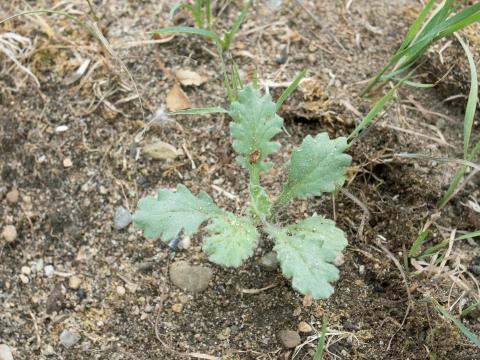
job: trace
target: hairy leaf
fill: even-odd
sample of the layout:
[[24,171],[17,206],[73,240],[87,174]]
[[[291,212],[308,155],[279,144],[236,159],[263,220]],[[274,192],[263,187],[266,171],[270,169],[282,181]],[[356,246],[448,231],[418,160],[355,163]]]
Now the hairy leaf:
[[313,196],[317,196],[324,192],[330,192],[334,191],[336,187],[343,184],[346,168],[351,164],[351,157],[343,152],[347,147],[347,140],[343,137],[332,140],[329,138],[327,133],[321,133],[315,137],[307,136],[299,147],[293,150],[291,158],[287,166],[288,170],[288,180],[277,203],[284,204],[294,197],[301,198],[305,198]]
[[243,261],[252,255],[256,247],[259,236],[258,232],[255,226],[249,218],[241,217],[236,216],[225,211],[223,215],[215,217],[211,223],[207,228],[210,236],[205,239],[203,245],[203,251],[209,256],[209,260],[220,265],[231,267],[239,267]]
[[134,224],[144,230],[145,237],[149,239],[156,239],[160,238],[164,241],[169,241],[176,237],[182,229],[186,235],[190,235],[196,232],[201,224],[217,214],[223,213],[214,203],[208,194],[201,192],[196,198],[184,185],[178,185],[176,192],[164,189],[160,190],[156,198],[150,196],[143,198],[139,201],[138,208],[134,215]]
[[248,85],[239,92],[238,100],[232,103],[229,113],[234,120],[230,125],[231,134],[233,139],[233,147],[239,154],[237,160],[244,168],[249,169],[253,167],[258,167],[260,171],[266,169],[272,165],[263,163],[264,159],[269,155],[279,150],[281,144],[271,140],[274,136],[280,132],[283,124],[283,119],[276,115],[276,106],[269,94],[261,96],[259,91]]
[[344,249],[347,244],[344,232],[336,227],[334,222],[319,216],[314,216],[287,228],[282,228],[271,226],[266,230],[276,243],[274,247],[284,275],[292,281],[292,286],[303,294],[309,294],[315,299],[326,299],[335,291],[330,283],[339,279],[339,271],[331,262],[335,261],[336,254]]

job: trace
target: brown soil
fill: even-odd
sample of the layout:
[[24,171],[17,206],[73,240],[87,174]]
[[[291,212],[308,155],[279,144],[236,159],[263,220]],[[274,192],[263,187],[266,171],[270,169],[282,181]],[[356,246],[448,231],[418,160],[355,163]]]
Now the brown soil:
[[[354,161],[346,188],[369,209],[369,217],[344,193],[292,204],[279,218],[288,223],[315,212],[334,218],[350,239],[335,294],[326,301],[310,301],[294,291],[279,272],[270,272],[258,265],[258,258],[272,248],[266,240],[251,259],[239,269],[224,269],[209,263],[201,250],[201,234],[193,237],[191,247],[174,255],[166,244],[145,240],[138,229],[114,230],[113,219],[119,205],[133,211],[139,198],[162,187],[172,188],[183,182],[192,192],[207,191],[219,205],[238,213],[247,205],[246,176],[235,162],[229,139],[228,117],[219,116],[160,118],[141,135],[153,113],[165,105],[166,94],[174,84],[172,72],[183,67],[208,75],[206,84],[183,88],[194,107],[226,104],[220,68],[211,43],[199,38],[178,36],[163,44],[119,47],[148,37],[146,31],[168,25],[169,1],[122,2],[116,1],[94,1],[101,30],[117,52],[117,59],[112,58],[86,29],[58,15],[25,16],[0,25],[0,32],[15,32],[32,40],[31,48],[19,59],[39,79],[40,87],[0,52],[0,228],[13,223],[19,233],[15,243],[0,242],[0,341],[15,349],[15,359],[178,359],[183,357],[235,359],[291,359],[294,351],[283,349],[276,336],[281,329],[296,329],[302,320],[314,327],[312,334],[302,334],[302,341],[313,340],[300,348],[295,359],[312,359],[323,317],[328,317],[328,347],[325,359],[428,359],[478,359],[480,353],[454,326],[436,312],[434,302],[453,307],[453,314],[479,300],[478,275],[407,276],[407,287],[392,257],[403,265],[403,255],[411,246],[421,226],[437,211],[435,206],[454,173],[455,164],[398,158],[397,154],[405,152],[455,158],[462,157],[462,103],[443,103],[443,99],[468,91],[468,68],[456,68],[441,87],[420,91],[405,87],[372,127],[361,136],[350,151]],[[286,120],[286,133],[278,137],[284,148],[272,160],[281,165],[304,136],[326,131],[332,136],[346,135],[373,104],[356,96],[365,80],[371,77],[397,48],[419,8],[417,1],[355,0],[347,10],[344,1],[286,2],[277,9],[258,1],[233,46],[232,53],[245,78],[256,69],[260,80],[271,80],[270,90],[275,97],[284,89],[279,84],[290,81],[302,68],[308,67],[310,79],[287,102],[280,113]],[[430,245],[450,236],[450,231],[478,231],[479,214],[464,204],[480,196],[478,177],[472,180],[436,219]],[[208,290],[194,296],[177,289],[168,279],[169,263],[182,260],[211,267],[215,274]],[[149,160],[139,153],[139,148],[158,138],[189,154],[170,161]],[[479,262],[480,250],[477,242],[456,243],[446,265],[451,269]],[[280,166],[264,176],[264,183],[272,194],[277,194],[286,173]],[[79,67],[81,60],[91,59],[96,69],[71,85],[64,82]],[[76,330],[83,339],[72,349],[59,345],[59,334],[65,329]],[[434,51],[427,55],[424,80],[443,76]],[[241,2],[229,2],[217,23],[219,27],[232,22]],[[0,5],[1,18],[25,9],[28,2],[15,1]],[[479,313],[473,312],[463,321],[473,332],[480,332]],[[85,1],[73,1],[59,6],[59,10],[88,11]],[[282,45],[288,45],[288,61],[281,66],[274,61]],[[7,202],[6,193],[15,188],[21,193],[19,203]],[[68,288],[72,273],[83,279],[79,289]],[[21,266],[32,267],[28,283],[21,282]],[[36,8],[51,8],[54,1],[30,2]],[[42,265],[54,265],[55,276],[45,277]],[[213,182],[239,199],[233,200],[211,186]],[[242,289],[258,289],[275,285],[256,294],[243,294]],[[144,116],[137,100],[135,86],[143,100]],[[191,20],[181,16],[174,20],[183,25]],[[68,131],[55,133],[59,125],[68,125]],[[123,285],[128,291],[121,297],[116,288]],[[173,304],[184,304],[180,313],[172,310]],[[136,82],[134,87],[119,58]],[[453,280],[461,278],[467,289]]]

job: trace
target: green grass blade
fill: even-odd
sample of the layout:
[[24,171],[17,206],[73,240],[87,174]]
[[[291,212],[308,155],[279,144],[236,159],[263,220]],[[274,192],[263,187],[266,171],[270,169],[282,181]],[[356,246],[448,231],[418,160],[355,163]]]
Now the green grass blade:
[[298,86],[300,82],[305,76],[307,72],[306,68],[299,73],[287,88],[281,95],[278,99],[276,103],[276,109],[278,112],[284,102],[293,92]]
[[229,48],[231,43],[239,29],[245,18],[250,7],[253,1],[249,0],[243,8],[240,14],[236,19],[232,27],[229,31],[224,34],[224,38],[222,42],[222,50],[225,51]]
[[470,89],[464,119],[464,159],[468,159],[468,151],[470,143],[471,132],[472,130],[477,103],[478,95],[478,84],[477,71],[474,59],[472,54],[468,46],[461,38],[461,37],[456,34],[455,35],[465,52],[469,64],[470,70],[470,76],[471,80]]
[[221,43],[220,39],[217,34],[213,32],[208,30],[191,27],[180,26],[172,27],[157,29],[151,33],[160,35],[165,34],[186,34],[197,35],[205,37],[210,39],[214,41],[217,45]]
[[465,309],[462,312],[460,316],[462,318],[466,316],[477,307],[480,306],[480,301],[477,301],[477,302],[469,306]]
[[455,237],[456,242],[458,240],[464,240],[469,238],[480,237],[480,230],[477,230],[463,235],[456,238]]
[[172,19],[178,10],[183,9],[181,8],[186,8],[192,15],[193,17],[194,11],[194,10],[191,4],[180,1],[180,2],[177,3],[173,5],[169,13],[169,18]]
[[421,247],[427,238],[430,233],[431,232],[427,229],[420,232],[408,253],[409,257],[414,257],[418,255],[420,247]]
[[205,9],[207,24],[207,29],[210,30],[211,30],[212,24],[212,15],[211,4],[211,0],[206,0]]
[[206,108],[194,108],[182,110],[177,111],[168,113],[167,115],[200,115],[216,113],[227,113],[229,112],[225,109],[220,107],[210,107]]
[[432,256],[437,253],[442,249],[448,246],[449,242],[449,240],[445,240],[435,245],[430,247],[423,252],[418,256],[416,258],[420,260],[420,259],[424,259],[428,257]]
[[[416,88],[432,88],[436,85],[435,84],[421,83],[407,80],[407,81],[404,82],[406,86],[407,85]],[[394,78],[395,80],[400,81],[400,79],[398,78]]]
[[465,9],[456,15],[450,18],[444,22],[441,26],[442,30],[439,32],[439,36],[444,37],[449,35],[459,30],[476,22],[480,21],[480,2]]
[[[379,100],[375,104],[374,106],[366,116],[362,120],[351,133],[348,138],[349,141],[353,139],[367,126],[372,122],[373,122],[375,118],[378,114],[384,107],[386,103],[392,99],[396,90],[403,85],[403,83],[411,77],[414,71],[413,70],[403,78],[390,90]],[[352,142],[348,145],[351,146]]]
[[478,347],[480,347],[480,339],[472,332],[459,320],[453,316],[448,312],[442,308],[438,306],[436,308],[444,317],[453,322],[462,333],[472,342]]
[[420,30],[423,23],[427,15],[428,15],[436,1],[437,0],[429,0],[427,4],[426,4],[417,18],[410,28],[409,31],[406,36],[399,49],[400,50],[402,50],[409,46],[410,44]]
[[323,353],[325,346],[326,335],[327,327],[327,321],[324,317],[322,325],[321,334],[313,360],[322,360]]

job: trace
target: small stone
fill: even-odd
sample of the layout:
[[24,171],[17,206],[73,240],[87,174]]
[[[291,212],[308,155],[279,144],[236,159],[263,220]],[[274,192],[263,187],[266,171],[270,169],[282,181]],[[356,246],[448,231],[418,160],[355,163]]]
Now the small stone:
[[20,274],[19,277],[22,283],[24,284],[28,284],[29,280],[29,278],[23,274]]
[[124,296],[126,292],[126,289],[122,286],[117,286],[116,289],[117,294],[120,296]]
[[170,266],[169,272],[171,281],[178,287],[183,290],[196,293],[201,292],[207,289],[209,283],[213,275],[210,268],[198,265],[191,265],[184,261],[178,261]]
[[2,232],[2,237],[8,242],[14,242],[17,237],[17,231],[14,225],[8,225],[6,226],[5,226]]
[[76,290],[81,287],[82,280],[80,277],[76,276],[71,276],[69,280],[69,288],[75,290]]
[[126,228],[132,221],[132,216],[128,210],[121,206],[116,209],[114,220],[114,225],[115,229],[120,230]]
[[259,259],[259,264],[266,269],[270,271],[273,271],[277,269],[279,264],[277,257],[277,255],[275,252],[271,251],[266,254]]
[[67,157],[63,159],[63,165],[65,168],[69,168],[69,167],[73,166],[72,160],[68,157]]
[[27,275],[27,276],[31,274],[31,268],[27,266],[22,266],[21,269],[22,274]]
[[13,355],[11,350],[9,346],[5,344],[0,344],[0,360],[13,360]]
[[177,248],[187,250],[191,245],[191,238],[188,236],[184,236],[180,241]]
[[366,274],[365,273],[365,265],[360,265],[358,269],[359,270],[359,274],[362,275]]
[[312,332],[312,328],[309,324],[304,321],[303,321],[299,323],[298,327],[298,331],[304,333],[308,333]]
[[333,262],[334,265],[338,267],[344,264],[345,260],[344,256],[342,252],[338,252],[337,251],[335,260]]
[[61,333],[59,338],[60,342],[64,347],[68,349],[74,346],[81,340],[81,336],[78,334],[65,329]]
[[44,268],[44,270],[45,276],[49,277],[53,276],[54,272],[54,267],[51,265],[46,265]]
[[14,189],[7,193],[6,197],[8,202],[13,203],[17,203],[19,200],[19,191],[16,189]]
[[172,311],[178,313],[180,313],[181,312],[183,308],[183,304],[181,303],[177,303],[173,305],[172,306]]
[[286,348],[293,348],[300,344],[301,340],[300,336],[297,331],[287,330],[282,330],[278,332],[278,338],[282,345]]
[[68,130],[69,128],[68,126],[64,125],[59,125],[61,126],[57,126],[54,131],[56,132],[54,133],[62,133]]

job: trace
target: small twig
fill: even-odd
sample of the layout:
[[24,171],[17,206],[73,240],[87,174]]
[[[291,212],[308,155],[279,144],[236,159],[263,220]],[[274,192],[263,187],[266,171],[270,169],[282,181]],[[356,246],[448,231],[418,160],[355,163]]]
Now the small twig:
[[259,289],[241,289],[241,293],[248,294],[257,294],[272,288],[277,286],[279,284],[275,283]]
[[36,340],[38,348],[39,350],[41,347],[41,339],[40,332],[38,327],[37,320],[34,314],[29,310],[29,314],[32,320],[36,336]]

